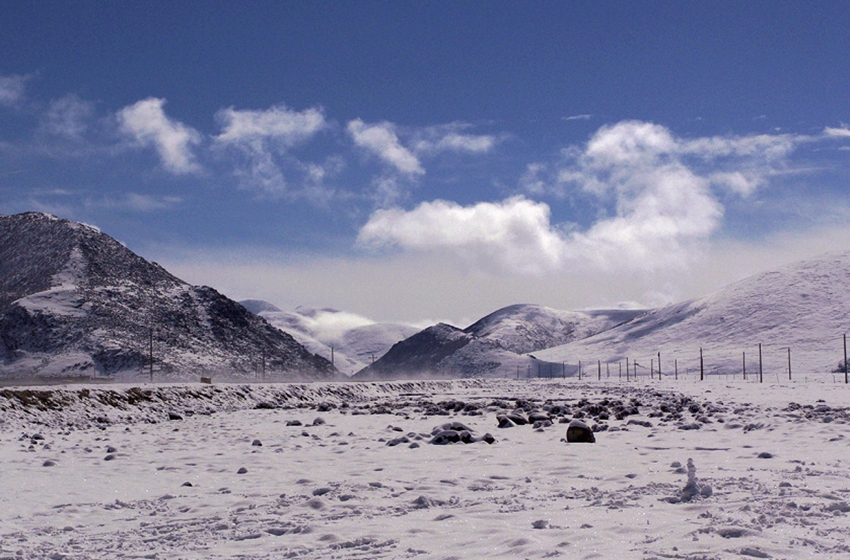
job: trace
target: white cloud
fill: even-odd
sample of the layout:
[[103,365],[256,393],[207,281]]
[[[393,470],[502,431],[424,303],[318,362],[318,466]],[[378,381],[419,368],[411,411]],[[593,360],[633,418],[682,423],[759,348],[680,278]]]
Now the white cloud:
[[10,76],[0,76],[0,106],[13,106],[23,100],[25,93],[25,87],[28,76],[12,75]]
[[413,148],[414,153],[424,155],[433,155],[442,152],[482,154],[490,152],[494,148],[498,141],[497,137],[490,135],[477,135],[461,132],[471,126],[463,123],[452,123],[452,124],[428,127],[414,133]]
[[300,112],[291,110],[280,104],[264,111],[236,110],[232,107],[218,112],[216,118],[222,125],[223,131],[215,140],[227,143],[251,141],[259,139],[274,139],[287,148],[311,137],[324,128],[326,124],[323,113],[319,109],[310,108]]
[[218,147],[238,150],[245,158],[244,164],[239,165],[235,172],[244,187],[260,191],[266,195],[277,197],[292,193],[287,177],[298,176],[311,185],[312,190],[321,183],[327,173],[323,166],[303,163],[288,153],[291,148],[309,139],[328,126],[320,109],[311,108],[298,112],[279,105],[262,111],[225,109],[218,112],[216,118],[222,126],[222,133],[215,138]]
[[370,247],[395,246],[407,251],[447,251],[485,267],[496,266],[507,271],[538,274],[548,271],[563,271],[581,267],[601,271],[635,271],[652,274],[689,268],[721,225],[724,213],[720,192],[748,196],[763,185],[799,143],[812,139],[788,135],[679,139],[663,126],[639,121],[627,121],[600,128],[583,147],[564,150],[564,160],[554,166],[538,163],[530,164],[519,183],[533,195],[555,194],[564,197],[581,194],[600,210],[596,221],[582,229],[573,224],[552,224],[549,205],[516,196],[497,203],[483,202],[465,207],[446,201],[425,202],[410,212],[397,208],[376,211],[359,233],[359,242]]
[[575,115],[564,117],[563,116],[563,120],[567,121],[584,120],[589,120],[594,116],[590,114],[577,114],[579,115]]
[[192,173],[200,170],[190,147],[201,143],[201,136],[196,130],[181,123],[170,119],[165,114],[163,108],[166,100],[158,98],[147,98],[120,110],[117,115],[121,131],[133,138],[142,146],[155,148],[159,155],[165,168],[176,174]]
[[841,128],[829,127],[825,128],[824,132],[827,136],[838,137],[850,137],[850,129],[845,126],[839,127]]
[[409,212],[396,208],[376,211],[359,233],[359,242],[366,246],[377,247],[395,245],[407,250],[428,251],[435,249],[448,249],[485,266],[489,263],[497,263],[504,267],[530,273],[539,273],[556,267],[560,264],[564,250],[564,238],[550,227],[550,208],[544,203],[536,203],[518,195],[499,203],[481,203],[466,207],[450,202],[440,200],[424,203]]
[[402,145],[396,133],[394,125],[387,122],[368,125],[358,118],[348,123],[347,129],[356,145],[376,155],[383,161],[402,173],[410,176],[423,175],[425,172],[416,156]]

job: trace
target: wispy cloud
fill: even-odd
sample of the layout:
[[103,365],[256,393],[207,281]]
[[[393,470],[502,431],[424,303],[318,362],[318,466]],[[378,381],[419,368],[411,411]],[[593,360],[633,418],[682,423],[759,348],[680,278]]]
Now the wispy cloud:
[[578,114],[580,115],[575,115],[563,117],[562,119],[566,121],[589,120],[594,116],[590,114]]
[[51,101],[47,109],[41,117],[40,129],[47,133],[73,139],[80,139],[90,126],[90,122],[95,112],[93,103],[81,99],[72,93],[59,99]]
[[367,124],[358,118],[348,123],[347,130],[357,146],[375,155],[385,163],[401,173],[411,176],[424,175],[425,171],[417,157],[401,144],[393,124],[386,122],[375,124]]
[[141,146],[154,148],[159,155],[163,165],[169,171],[176,174],[194,173],[201,170],[192,151],[192,147],[201,143],[202,137],[195,129],[169,118],[164,111],[165,99],[151,97],[121,109],[117,115],[121,132],[132,138]]
[[271,196],[281,196],[290,190],[287,175],[294,172],[313,185],[317,184],[315,180],[318,175],[326,175],[325,170],[317,171],[321,166],[314,164],[305,164],[288,154],[289,150],[296,145],[307,141],[328,126],[322,111],[316,108],[309,108],[302,111],[294,111],[281,104],[265,110],[237,110],[231,107],[217,112],[216,119],[222,127],[222,131],[215,139],[217,146],[237,151],[245,158],[244,163],[238,164],[235,173],[244,187],[256,190]]
[[451,124],[427,127],[414,133],[413,146],[414,153],[422,155],[433,155],[443,152],[482,154],[488,153],[495,147],[499,140],[495,135],[477,135],[463,132],[471,126],[460,122]]
[[96,208],[120,211],[140,212],[144,213],[163,210],[168,210],[174,208],[182,202],[181,197],[171,196],[155,196],[144,194],[132,193],[128,193],[120,196],[110,196],[98,199],[91,199],[86,202],[85,206],[88,208]]
[[291,110],[281,104],[267,110],[237,110],[232,107],[219,111],[216,115],[216,119],[222,126],[222,133],[216,137],[217,141],[225,143],[240,143],[268,139],[273,139],[282,145],[288,147],[310,138],[327,126],[322,110],[310,108],[300,112]]
[[0,106],[4,106],[11,107],[16,105],[24,99],[25,94],[26,84],[28,77],[19,75],[11,75],[9,76],[0,76]]
[[829,127],[825,128],[824,132],[827,136],[838,137],[846,137],[850,138],[850,128],[843,126],[841,127]]

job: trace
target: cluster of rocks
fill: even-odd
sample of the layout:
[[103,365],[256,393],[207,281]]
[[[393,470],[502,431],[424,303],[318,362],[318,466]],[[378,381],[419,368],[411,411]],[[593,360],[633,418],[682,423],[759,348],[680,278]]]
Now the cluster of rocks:
[[823,400],[818,400],[816,405],[802,405],[792,401],[784,410],[785,412],[792,413],[806,419],[818,422],[826,423],[830,423],[837,420],[844,421],[850,421],[850,417],[846,408],[834,408],[825,404]]

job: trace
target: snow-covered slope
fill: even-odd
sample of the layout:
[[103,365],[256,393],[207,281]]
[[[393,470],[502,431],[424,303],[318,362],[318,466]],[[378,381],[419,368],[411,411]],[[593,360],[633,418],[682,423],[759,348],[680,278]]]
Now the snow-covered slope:
[[378,323],[354,314],[327,308],[321,309],[302,307],[290,312],[284,312],[270,303],[260,300],[246,300],[241,302],[247,309],[258,314],[278,328],[288,333],[312,352],[333,360],[337,369],[343,373],[351,375],[385,354],[392,345],[418,332],[418,328],[407,325],[391,323]]
[[565,311],[532,304],[518,304],[503,308],[481,319],[464,330],[468,333],[496,342],[506,349],[518,353],[528,353],[564,344],[599,333],[644,314],[647,310],[617,310]]
[[560,376],[564,373],[561,364],[542,363],[534,358],[524,356],[503,348],[495,341],[479,337],[446,323],[438,323],[396,344],[380,359],[355,375],[359,379],[373,379],[439,377],[497,377]]
[[307,351],[292,338],[209,287],[192,287],[153,263],[148,262],[95,228],[37,212],[0,217],[0,377],[102,376],[111,375],[130,379],[149,374],[149,357],[153,353],[155,377],[160,380],[195,377],[198,373],[220,376],[255,378],[265,361],[268,376],[331,378],[335,372],[328,361]]
[[773,378],[788,376],[788,347],[791,351],[791,374],[827,373],[836,369],[843,356],[843,335],[850,330],[850,252],[827,254],[742,280],[705,297],[659,309],[601,334],[534,354],[540,358],[573,363],[580,359],[586,362],[624,362],[626,357],[639,361],[639,373],[647,374],[661,352],[662,370],[665,375],[689,371],[693,374],[699,370],[699,351],[703,348],[704,373],[743,374],[745,358],[748,375],[757,374],[759,365],[758,344],[762,344],[762,371]]

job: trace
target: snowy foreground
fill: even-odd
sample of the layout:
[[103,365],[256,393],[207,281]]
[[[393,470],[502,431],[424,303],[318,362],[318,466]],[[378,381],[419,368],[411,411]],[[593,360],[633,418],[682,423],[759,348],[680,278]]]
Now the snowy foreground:
[[[850,386],[830,382],[758,383],[738,380],[614,382],[479,380],[444,382],[232,385],[106,386],[0,390],[0,558],[346,558],[803,558],[850,558],[850,436]],[[497,441],[430,445],[433,428],[458,421],[472,429],[475,440],[491,433]],[[518,405],[526,418],[533,409],[549,412],[553,425],[498,427],[497,415],[513,414]],[[565,443],[566,422],[577,415],[598,428],[595,444]],[[688,484],[689,459],[697,477]]]

